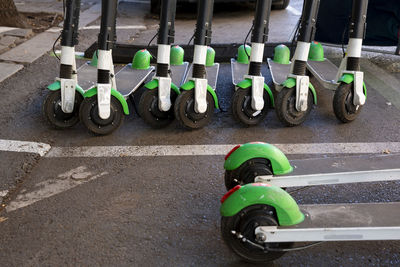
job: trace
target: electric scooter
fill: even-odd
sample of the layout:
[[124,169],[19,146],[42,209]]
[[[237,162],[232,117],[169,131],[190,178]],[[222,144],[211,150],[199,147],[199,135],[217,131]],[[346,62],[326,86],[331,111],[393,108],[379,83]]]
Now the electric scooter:
[[[314,37],[315,32],[315,28],[319,5],[320,0],[304,0],[303,7],[303,11],[299,25],[299,33],[297,37],[297,44],[293,58],[291,63],[285,60],[288,56],[280,56],[274,57],[275,60],[268,59],[268,62],[276,91],[278,91],[275,102],[275,108],[278,119],[286,126],[294,126],[299,125],[304,122],[306,118],[311,111],[313,104],[317,104],[317,97],[316,92],[312,84],[310,83],[309,78],[306,74],[306,66],[309,52],[310,44]],[[281,53],[289,50],[282,46],[277,50]]]
[[43,104],[43,112],[44,116],[51,125],[59,129],[63,129],[71,127],[79,122],[79,107],[83,99],[84,90],[78,84],[74,46],[78,43],[78,36],[80,5],[80,0],[66,0],[66,12],[64,20],[63,30],[61,36],[61,46],[60,73],[59,78],[57,78],[55,82],[47,87],[50,91],[47,96]]
[[[84,100],[81,105],[79,112],[80,118],[90,132],[100,135],[104,135],[109,134],[119,128],[123,121],[125,115],[129,114],[127,99],[130,96],[149,78],[154,70],[154,67],[150,65],[151,56],[148,50],[143,49],[136,52],[131,63],[125,66],[115,75],[112,57],[112,48],[116,38],[115,32],[116,24],[116,16],[117,0],[111,1],[102,1],[102,9],[101,26],[98,41],[97,81],[97,85],[93,87],[84,93]],[[117,77],[118,79],[119,90],[117,90]]]
[[[176,0],[163,0],[161,7],[157,46],[158,45],[156,74],[151,81],[145,84],[146,89],[141,96],[139,104],[139,113],[146,123],[155,128],[161,128],[166,126],[174,119],[173,106],[176,98],[180,93],[178,86],[182,86],[182,82],[187,70],[188,62],[183,63],[184,50],[178,46],[170,47],[174,40],[174,24],[176,9]],[[170,60],[173,63],[170,65]]]
[[206,68],[207,60],[207,49],[212,58],[215,53],[207,47],[211,41],[211,28],[213,8],[213,0],[198,0],[197,20],[194,38],[194,53],[193,62],[188,72],[187,82],[180,87],[181,94],[177,97],[174,108],[174,113],[176,118],[183,127],[190,129],[196,129],[201,128],[208,124],[212,117],[214,112],[214,108],[219,108],[217,95],[212,87],[208,82],[209,78],[214,77],[213,85],[216,85],[217,76],[219,68],[219,64],[212,64],[211,68]]
[[353,0],[351,20],[349,26],[349,40],[345,56],[342,60],[339,68],[324,57],[323,48],[320,43],[314,42],[311,44],[309,56],[307,63],[307,68],[311,73],[324,87],[335,91],[333,102],[333,107],[334,113],[339,120],[345,123],[353,121],[357,117],[366,101],[366,88],[363,79],[364,74],[360,70],[360,60],[363,40],[365,36],[368,0]]
[[[294,247],[294,242],[356,241],[365,240],[400,240],[400,213],[395,211],[400,209],[400,203],[339,204],[307,205],[298,205],[291,195],[282,188],[304,186],[312,186],[384,181],[400,180],[400,169],[377,169],[365,171],[338,172],[332,173],[289,175],[294,169],[283,153],[273,145],[258,142],[235,146],[225,157],[225,183],[229,191],[221,200],[221,226],[222,236],[228,246],[238,255],[245,260],[253,263],[270,262],[280,257],[286,252],[306,248],[316,244]],[[350,169],[360,165],[367,166],[378,165],[376,158],[358,160],[346,160]],[[317,162],[306,162],[304,167],[297,165],[296,172],[307,170],[321,164],[332,169],[332,162],[327,163],[325,158]],[[397,167],[400,159],[399,155],[395,155],[390,161],[390,165]]]
[[[251,45],[251,50],[244,45],[239,47],[238,54],[238,61],[231,59],[232,73],[233,82],[235,85],[235,90],[232,101],[232,112],[235,119],[244,124],[249,126],[258,124],[264,119],[268,112],[269,108],[273,106],[274,98],[271,90],[264,82],[264,78],[261,73],[261,69],[264,50],[264,45],[268,37],[268,27],[272,0],[257,0],[256,7],[252,30]],[[248,65],[242,62],[248,62],[248,50],[250,50],[250,61]],[[239,76],[241,80],[240,82],[235,83],[235,78]],[[245,75],[241,75],[244,69],[246,70]],[[242,58],[245,56],[245,60]]]

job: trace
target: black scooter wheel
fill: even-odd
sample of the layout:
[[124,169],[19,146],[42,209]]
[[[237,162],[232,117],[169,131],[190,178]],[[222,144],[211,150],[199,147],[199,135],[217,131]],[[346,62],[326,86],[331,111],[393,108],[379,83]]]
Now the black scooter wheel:
[[142,95],[140,99],[139,106],[139,114],[147,124],[154,128],[161,128],[165,127],[171,123],[174,119],[174,108],[173,106],[177,96],[174,90],[171,91],[171,99],[172,105],[169,111],[160,111],[158,104],[159,99],[158,96],[158,88],[150,90],[145,90]]
[[311,111],[313,103],[313,96],[311,91],[308,92],[307,111],[298,111],[295,106],[296,106],[296,88],[288,88],[284,87],[277,95],[275,104],[275,108],[278,119],[286,126],[290,127],[299,125],[304,122]]
[[79,109],[80,105],[83,100],[83,96],[79,92],[75,92],[75,99],[74,108],[72,113],[63,113],[61,106],[61,89],[56,91],[50,91],[47,96],[42,106],[43,115],[46,119],[54,128],[59,129],[64,129],[69,128],[73,126],[79,122]]
[[244,124],[244,125],[251,126],[259,124],[260,122],[264,120],[266,116],[271,105],[270,100],[268,93],[265,90],[263,95],[264,103],[264,108],[260,111],[255,110],[251,107],[251,103],[252,99],[251,94],[252,88],[250,87],[245,89],[239,88],[234,92],[232,100],[232,109],[233,117],[238,121]]
[[357,106],[353,104],[353,96],[354,84],[352,83],[349,84],[341,83],[335,92],[333,102],[333,107],[334,113],[337,118],[344,123],[350,122],[356,119],[362,108],[362,106]]
[[[275,211],[272,207],[265,205],[253,205],[245,208],[235,215],[230,217],[221,217],[221,231],[223,239],[228,246],[239,256],[244,260],[251,263],[265,263],[273,261],[284,255],[284,251],[275,251],[280,249],[287,249],[292,247],[293,243],[288,242],[282,243],[266,243],[259,240],[255,234],[255,229],[260,226],[278,226]],[[242,240],[245,238],[251,242],[261,246],[260,248]],[[238,238],[237,234],[241,234],[244,238]],[[269,248],[276,250],[272,251],[268,250]]]
[[237,185],[242,185],[254,182],[255,177],[263,175],[273,175],[271,164],[269,160],[262,158],[255,158],[246,161],[238,168],[234,170],[230,170],[225,171],[225,186],[228,191]]
[[209,123],[213,115],[214,111],[214,101],[212,96],[208,91],[206,100],[207,102],[207,108],[206,112],[202,113],[196,113],[194,109],[195,102],[194,95],[194,90],[187,90],[189,91],[184,91],[177,97],[174,108],[175,117],[180,123],[184,127],[188,129],[198,129],[203,127]]
[[124,119],[124,115],[122,106],[118,99],[111,95],[110,110],[110,115],[108,119],[103,119],[99,117],[98,111],[98,107],[97,94],[91,97],[85,98],[81,105],[80,110],[80,118],[81,120],[90,132],[96,135],[106,135],[111,133],[118,129],[121,125]]

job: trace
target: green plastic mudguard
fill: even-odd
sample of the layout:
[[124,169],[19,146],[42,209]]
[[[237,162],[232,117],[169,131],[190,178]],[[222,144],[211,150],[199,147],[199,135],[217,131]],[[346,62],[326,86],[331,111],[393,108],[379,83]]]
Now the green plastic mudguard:
[[272,207],[275,209],[278,220],[279,226],[292,226],[301,223],[304,219],[304,215],[300,210],[295,200],[284,190],[278,187],[262,183],[253,183],[242,186],[225,200],[222,204],[220,210],[221,216],[228,217],[235,215],[245,208],[249,206],[261,204],[267,205]]
[[[346,74],[343,74],[341,78],[340,78],[338,82],[343,82],[347,84],[349,84],[353,82],[354,80],[354,75],[349,73],[344,73]],[[365,83],[363,81],[363,89],[366,99],[367,97],[367,91]]]
[[[55,81],[55,82],[51,84],[46,88],[52,91],[56,91],[61,89],[61,85],[60,81]],[[83,97],[85,93],[83,89],[77,84],[76,87],[76,91],[78,91]]]
[[[212,96],[214,101],[215,107],[215,108],[219,109],[218,99],[216,94],[215,92],[210,85],[207,85],[207,90]],[[189,80],[181,86],[181,89],[186,91],[191,90],[195,87],[195,85],[194,81],[190,80]]]
[[[248,88],[248,87],[252,86],[252,82],[251,79],[247,79],[247,78],[237,84],[237,87],[244,89]],[[268,85],[264,83],[264,88],[267,92],[269,96],[271,103],[272,107],[274,107],[274,99],[273,94],[271,90]]]
[[[287,88],[291,88],[295,86],[296,84],[296,79],[294,78],[288,78],[283,84],[282,82],[282,86]],[[317,95],[314,86],[313,86],[310,81],[309,86],[309,87],[313,95],[314,104],[316,105],[317,103]]]
[[274,175],[281,175],[290,173],[293,169],[284,153],[276,147],[270,144],[259,142],[253,142],[251,143],[247,143],[242,145],[231,154],[229,156],[225,161],[224,166],[225,170],[234,170],[241,166],[245,162],[251,159],[258,158],[263,158],[267,159],[271,162],[272,170]]
[[[152,79],[152,80],[144,85],[144,87],[150,90],[152,90],[156,88],[158,88],[158,80],[156,79]],[[175,84],[171,82],[171,87],[175,92],[178,96],[180,94],[180,90],[179,89]]]
[[[129,115],[129,110],[127,102],[121,93],[114,89],[111,89],[111,95],[118,99],[122,106],[125,115]],[[84,94],[84,98],[91,97],[97,94],[97,87],[93,87]]]

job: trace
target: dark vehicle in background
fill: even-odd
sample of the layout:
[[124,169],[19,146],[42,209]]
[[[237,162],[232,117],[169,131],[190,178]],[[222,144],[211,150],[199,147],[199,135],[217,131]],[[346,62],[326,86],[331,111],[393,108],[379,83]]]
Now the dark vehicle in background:
[[[289,4],[290,0],[273,0],[272,3],[272,9],[278,10],[285,9]],[[157,14],[160,12],[161,0],[151,0],[151,13]],[[246,1],[244,0],[215,0],[215,3],[224,2],[229,2],[242,1]],[[181,3],[183,2],[194,3],[198,0],[177,0],[177,1]]]

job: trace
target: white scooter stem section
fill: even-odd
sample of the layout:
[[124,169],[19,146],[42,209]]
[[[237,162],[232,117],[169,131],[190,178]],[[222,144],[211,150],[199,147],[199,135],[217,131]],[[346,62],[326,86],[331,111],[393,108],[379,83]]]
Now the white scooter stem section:
[[348,183],[374,182],[383,181],[389,181],[400,180],[400,169],[385,169],[383,170],[362,171],[352,172],[328,173],[316,174],[304,175],[282,176],[259,176],[255,178],[255,182],[264,183],[280,187],[312,186],[321,185],[345,184]]
[[295,61],[296,60],[303,61],[307,61],[310,48],[310,43],[298,41],[295,52],[293,57],[292,60],[291,66],[290,73],[293,73],[293,69]]
[[[263,95],[264,91],[264,77],[262,76],[249,76],[249,77],[252,81],[252,96],[251,105],[253,110],[260,111],[263,109],[264,105]],[[252,43],[251,45],[251,49],[250,62],[253,62],[262,63],[264,50],[264,44],[262,43]]]
[[359,38],[350,38],[349,41],[346,53],[347,53],[347,57],[353,57],[360,58],[361,56],[362,47],[363,39]]
[[[99,117],[102,119],[108,119],[110,115],[111,88],[111,82],[104,84],[97,83],[97,88],[98,106],[99,112]],[[113,69],[112,62],[112,54],[111,50],[98,50],[98,69],[105,70],[109,70],[111,75],[111,70]]]
[[[158,91],[159,97],[158,106],[161,111],[169,111],[172,105],[170,97],[171,91],[171,79],[168,74],[168,77],[155,77],[155,79],[158,79],[158,87],[159,93]],[[157,61],[157,63],[164,64],[168,64],[169,66],[170,60],[170,45],[160,44],[158,44]]]
[[266,242],[305,242],[328,241],[341,241],[372,240],[400,240],[400,227],[396,226],[392,227],[347,227],[325,228],[291,228],[293,229],[278,228],[275,226],[263,226],[255,228],[255,235],[264,235]]
[[[75,94],[75,90],[77,83],[77,75],[73,74],[71,79],[66,79],[62,78],[60,79],[61,95],[61,108],[64,113],[72,113],[74,108]],[[77,72],[76,71],[75,51],[74,47],[62,46],[61,51],[61,64],[66,65],[72,66],[73,73]]]
[[[195,103],[194,108],[195,112],[200,113],[205,113],[207,109],[207,99],[206,101],[207,93],[207,79],[201,78],[195,78],[191,79],[194,80],[195,84],[194,92],[195,98]],[[193,64],[205,65],[206,63],[207,50],[207,46],[199,45],[195,45],[194,51]]]

